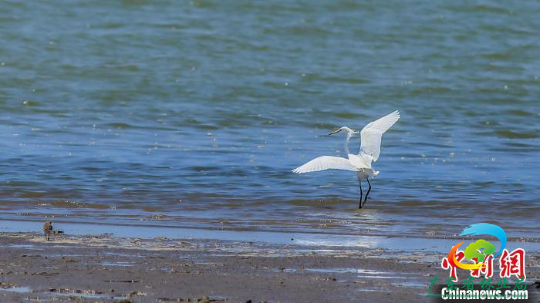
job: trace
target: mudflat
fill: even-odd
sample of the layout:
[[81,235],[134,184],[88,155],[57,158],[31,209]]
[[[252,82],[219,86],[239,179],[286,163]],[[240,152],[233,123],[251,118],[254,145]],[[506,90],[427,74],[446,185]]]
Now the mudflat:
[[[295,245],[276,245],[254,242],[239,242],[231,241],[121,238],[108,235],[90,236],[54,236],[49,242],[41,235],[34,233],[1,233],[0,238],[0,302],[24,302],[28,301],[49,302],[307,302],[431,302],[432,298],[426,297],[430,282],[435,276],[443,280],[448,279],[448,272],[440,268],[441,254],[437,253],[343,247],[306,247]],[[527,258],[528,281],[538,281],[540,274],[539,253],[529,252]]]

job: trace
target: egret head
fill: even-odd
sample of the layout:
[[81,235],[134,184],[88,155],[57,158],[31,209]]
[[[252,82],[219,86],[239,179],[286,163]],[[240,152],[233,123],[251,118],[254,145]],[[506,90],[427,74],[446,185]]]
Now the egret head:
[[358,133],[346,126],[344,126],[328,134],[330,136],[338,133],[342,131],[344,131],[349,135],[347,136],[351,136],[357,133]]

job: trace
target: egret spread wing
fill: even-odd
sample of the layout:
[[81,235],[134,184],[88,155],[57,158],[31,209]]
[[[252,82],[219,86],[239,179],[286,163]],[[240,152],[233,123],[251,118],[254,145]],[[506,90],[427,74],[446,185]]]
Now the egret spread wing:
[[361,153],[369,155],[373,158],[373,161],[375,161],[379,158],[382,135],[397,122],[400,117],[399,111],[396,111],[379,119],[370,123],[362,129],[361,134]]
[[322,156],[312,160],[301,166],[293,170],[294,173],[305,173],[325,170],[332,169],[345,170],[354,171],[358,170],[350,163],[348,159],[343,158],[339,157],[327,156]]

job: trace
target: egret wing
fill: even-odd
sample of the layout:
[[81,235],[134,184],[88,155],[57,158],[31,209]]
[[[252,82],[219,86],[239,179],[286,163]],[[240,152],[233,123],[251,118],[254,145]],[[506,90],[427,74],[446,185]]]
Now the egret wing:
[[366,154],[372,157],[374,162],[379,158],[382,138],[382,135],[389,129],[398,121],[400,117],[400,113],[396,109],[396,111],[370,123],[363,128],[361,132],[361,149],[360,153]]
[[305,173],[325,170],[332,169],[342,170],[357,171],[357,169],[352,165],[348,159],[343,158],[339,157],[327,156],[322,156],[312,160],[301,166],[293,170],[294,173]]

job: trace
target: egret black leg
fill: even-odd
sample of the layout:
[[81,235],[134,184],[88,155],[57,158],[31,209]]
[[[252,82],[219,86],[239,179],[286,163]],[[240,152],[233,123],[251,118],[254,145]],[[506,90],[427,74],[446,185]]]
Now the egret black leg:
[[360,195],[359,205],[359,209],[361,209],[363,205],[362,203],[363,193],[361,183],[360,177],[359,179]]
[[369,184],[368,190],[365,197],[364,202],[362,205],[362,206],[365,205],[366,201],[367,203],[367,199],[371,189],[371,186],[368,178],[366,178],[367,183],[368,181],[368,186]]

